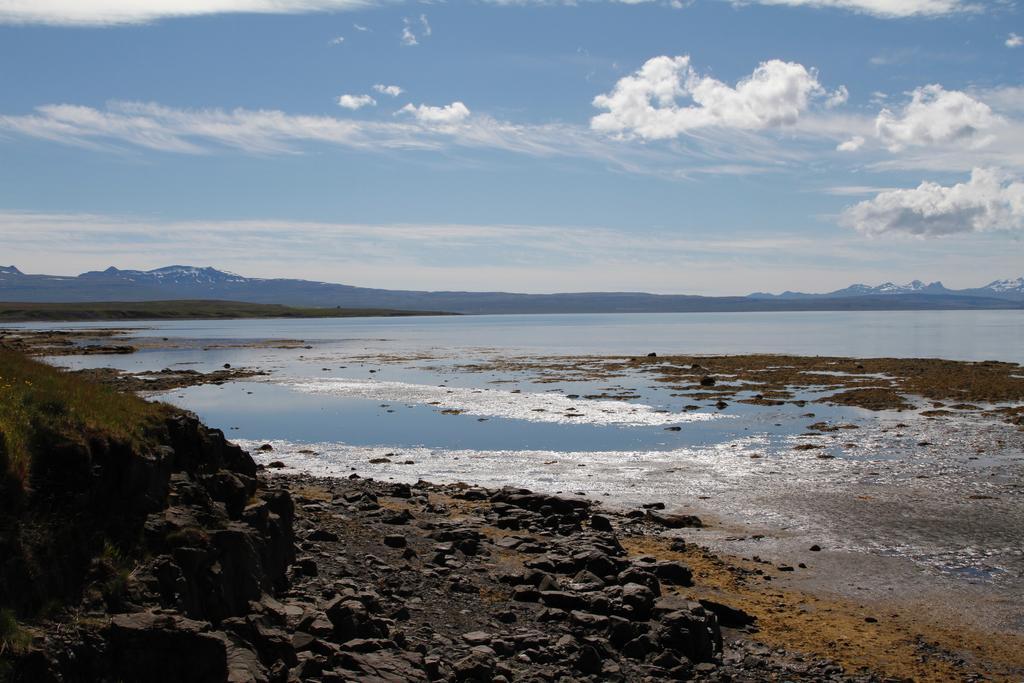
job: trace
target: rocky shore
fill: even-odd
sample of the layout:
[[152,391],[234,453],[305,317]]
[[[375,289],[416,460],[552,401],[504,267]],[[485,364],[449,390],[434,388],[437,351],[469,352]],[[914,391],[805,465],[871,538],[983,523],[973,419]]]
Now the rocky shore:
[[[521,489],[392,484],[361,479],[320,479],[299,475],[268,475],[244,452],[188,415],[168,419],[163,444],[144,456],[119,461],[104,457],[102,445],[74,455],[93,464],[89,509],[103,506],[95,494],[118,495],[125,526],[137,525],[139,544],[129,551],[106,551],[89,563],[78,602],[55,606],[25,629],[30,639],[23,648],[3,653],[13,681],[223,681],[782,680],[876,680],[870,673],[848,678],[838,665],[773,650],[750,639],[757,621],[744,612],[713,601],[694,602],[679,594],[695,580],[686,564],[628,553],[618,539],[619,528],[630,527],[630,534],[699,524],[699,520],[652,511],[627,515],[603,513],[584,498],[535,494]],[[33,593],[30,574],[6,564],[3,602],[29,608]]]
[[1019,642],[1010,635],[969,629],[962,618],[938,628],[904,606],[803,592],[792,579],[816,571],[822,582],[836,581],[817,545],[784,563],[716,554],[692,542],[703,520],[675,513],[678,498],[630,509],[608,508],[582,493],[536,493],[519,488],[372,480],[356,476],[325,478],[292,472],[275,460],[289,460],[268,443],[257,460],[188,413],[135,398],[116,372],[68,373],[9,356],[0,376],[0,475],[0,522],[0,681],[661,681],[871,681],[1020,680]]

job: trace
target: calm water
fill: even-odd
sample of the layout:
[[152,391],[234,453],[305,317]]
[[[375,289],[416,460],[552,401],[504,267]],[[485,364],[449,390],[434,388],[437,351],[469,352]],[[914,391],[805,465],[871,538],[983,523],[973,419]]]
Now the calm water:
[[[871,357],[938,357],[963,360],[1001,360],[1024,362],[1024,311],[824,312],[532,315],[300,320],[193,321],[130,324],[151,327],[141,335],[224,339],[282,338],[342,341],[353,347],[361,345],[377,351],[419,350],[425,348],[491,348],[524,353],[599,354],[636,354],[641,352],[710,354],[777,353]],[[32,327],[109,327],[112,323],[40,325]]]

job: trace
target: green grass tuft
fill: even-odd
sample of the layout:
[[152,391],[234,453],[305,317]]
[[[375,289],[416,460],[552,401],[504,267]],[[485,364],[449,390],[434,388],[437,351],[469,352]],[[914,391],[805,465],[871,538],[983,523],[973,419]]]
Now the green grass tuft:
[[9,653],[18,653],[27,648],[31,640],[30,636],[18,623],[12,610],[8,609],[0,609],[0,656]]
[[141,441],[147,429],[165,414],[166,408],[82,379],[30,359],[15,351],[0,349],[0,478],[0,496],[5,490],[13,494],[26,489],[30,479],[32,462],[36,452],[60,438],[79,440],[95,433],[131,442]]

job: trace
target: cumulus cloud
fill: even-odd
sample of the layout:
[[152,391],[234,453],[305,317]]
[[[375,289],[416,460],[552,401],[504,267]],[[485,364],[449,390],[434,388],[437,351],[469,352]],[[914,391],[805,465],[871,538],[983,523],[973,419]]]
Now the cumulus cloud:
[[[739,81],[734,87],[708,76],[702,76],[692,67],[690,57],[685,56],[661,56],[650,59],[636,72],[619,80],[612,91],[594,98],[593,106],[609,110],[592,118],[591,125],[594,130],[621,135],[634,135],[647,139],[673,138],[693,129],[712,127],[758,130],[793,125],[807,109],[812,98],[826,95],[814,71],[796,63],[772,60],[761,63],[751,75]],[[693,104],[680,106],[678,98],[688,98]]]
[[411,114],[417,120],[423,123],[440,124],[452,124],[461,122],[468,118],[471,112],[462,101],[457,101],[445,106],[435,106],[406,104],[399,112]]
[[381,94],[385,94],[395,98],[405,91],[400,86],[395,85],[376,84],[372,86],[373,90]]
[[1024,37],[1018,34],[1014,33],[1010,33],[1008,37],[1005,41],[1005,46],[1009,48],[1015,48],[1019,47],[1024,46]]
[[859,150],[866,142],[865,138],[861,136],[855,136],[841,143],[836,147],[837,151],[846,152],[853,152]]
[[805,7],[842,9],[887,18],[903,18],[919,16],[940,16],[963,12],[977,12],[983,9],[980,3],[968,2],[961,0],[731,0],[735,5],[754,3],[766,5],[801,6]]
[[339,45],[345,42],[345,36],[338,36],[328,41],[328,44],[333,45]]
[[901,111],[895,112],[887,108],[880,112],[875,122],[876,134],[894,153],[912,146],[921,146],[965,140],[975,146],[982,146],[990,142],[992,138],[980,135],[1003,121],[988,105],[961,91],[947,91],[941,85],[933,84],[915,89],[911,94],[911,100]]
[[362,95],[342,94],[338,99],[338,105],[344,108],[352,110],[357,110],[366,106],[376,106],[377,102],[372,96],[364,94]]
[[257,13],[280,14],[358,9],[375,3],[370,0],[303,0],[296,2],[272,0],[4,0],[0,4],[0,23],[17,24],[43,24],[73,26],[102,26],[146,23],[167,18],[233,13]]
[[842,224],[866,235],[898,233],[921,236],[937,236],[998,230],[1024,230],[1024,182],[997,169],[974,168],[969,181],[946,187],[932,182],[923,182],[917,188],[886,191],[846,209],[839,219]]

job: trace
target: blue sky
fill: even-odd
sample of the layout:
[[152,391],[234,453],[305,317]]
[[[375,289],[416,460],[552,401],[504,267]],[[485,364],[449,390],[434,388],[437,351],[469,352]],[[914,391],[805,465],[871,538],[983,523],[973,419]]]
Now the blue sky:
[[1024,273],[1024,14],[1018,3],[953,0],[695,0],[691,2],[414,2],[359,0],[151,0],[0,0],[0,225],[0,260],[31,272],[72,273],[109,266],[147,268],[182,262],[219,267],[254,276],[289,276],[385,287],[554,291],[606,289],[715,294],[787,289],[828,290],[858,281],[925,279],[961,288]]

